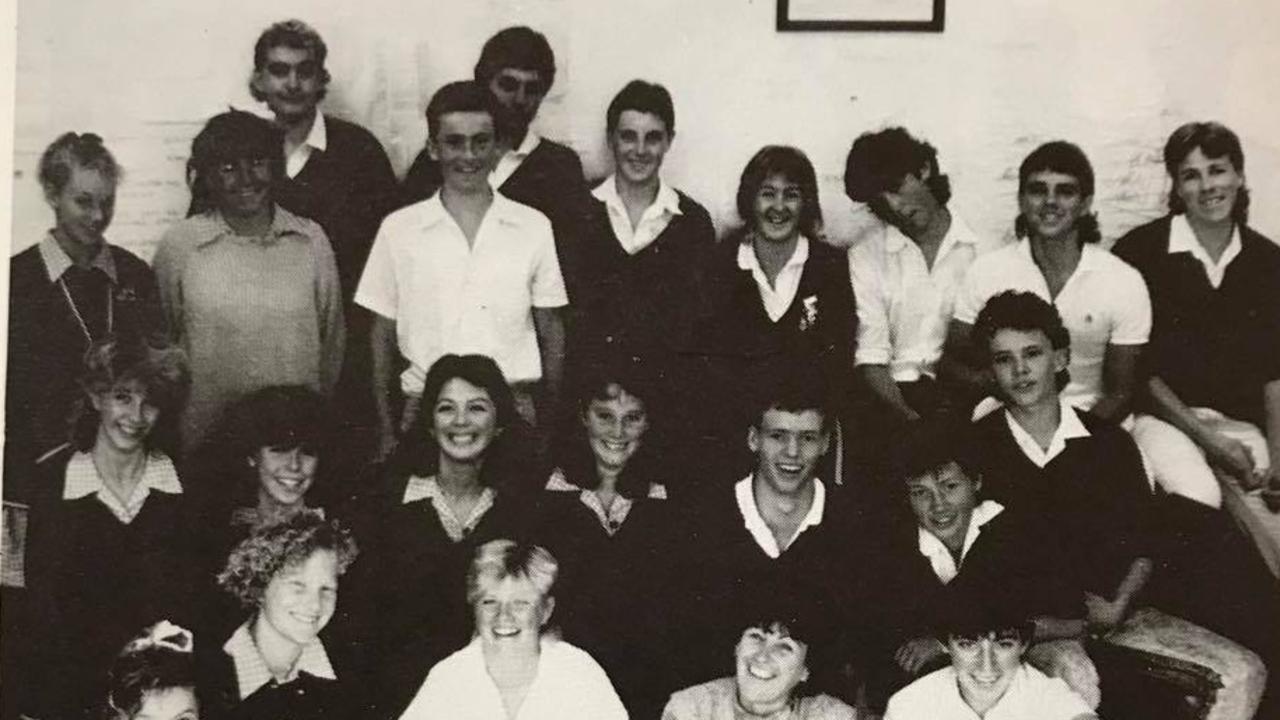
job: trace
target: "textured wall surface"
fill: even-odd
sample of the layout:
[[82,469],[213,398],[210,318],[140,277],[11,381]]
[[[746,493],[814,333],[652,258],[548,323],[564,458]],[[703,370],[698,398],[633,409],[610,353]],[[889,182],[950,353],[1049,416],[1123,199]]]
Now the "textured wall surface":
[[1170,130],[1188,119],[1217,119],[1238,130],[1245,143],[1255,226],[1280,236],[1280,151],[1280,96],[1273,72],[1280,64],[1280,3],[1264,0],[1138,0],[1065,3],[1047,0],[950,0],[944,34],[777,33],[774,0],[457,0],[311,0],[180,2],[161,0],[19,0],[12,252],[35,242],[52,221],[35,179],[37,154],[61,131],[93,130],[102,134],[127,170],[110,239],[149,257],[162,229],[186,209],[184,166],[190,140],[205,118],[229,106],[255,107],[246,90],[253,40],[272,21],[295,15],[313,23],[330,44],[333,81],[325,109],[363,123],[380,137],[401,173],[420,148],[426,131],[420,112],[431,92],[445,82],[469,76],[483,39],[505,24],[527,23],[547,32],[558,55],[559,75],[539,122],[543,133],[576,146],[594,177],[609,172],[602,142],[605,105],[620,86],[635,76],[665,83],[676,98],[678,136],[667,165],[667,178],[705,203],[722,226],[735,221],[731,200],[744,162],[763,143],[794,143],[810,153],[822,177],[828,229],[834,241],[854,242],[868,220],[842,196],[840,177],[848,145],[859,132],[898,123],[935,143],[956,190],[953,205],[981,233],[1004,236],[1012,223],[1017,163],[1036,143],[1061,136],[1082,145],[1094,161],[1100,183],[1095,203],[1108,239],[1162,210],[1166,184],[1158,153]]

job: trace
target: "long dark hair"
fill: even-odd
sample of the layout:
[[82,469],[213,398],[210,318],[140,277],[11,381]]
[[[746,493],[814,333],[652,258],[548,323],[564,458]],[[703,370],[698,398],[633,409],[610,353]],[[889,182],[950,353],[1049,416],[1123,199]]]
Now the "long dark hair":
[[515,408],[514,395],[495,361],[488,356],[476,354],[461,355],[447,354],[435,362],[427,372],[420,406],[415,419],[403,438],[391,464],[392,474],[428,477],[438,472],[440,449],[432,431],[434,420],[434,407],[445,384],[454,379],[461,379],[486,391],[495,405],[498,435],[487,450],[480,478],[481,485],[492,486],[503,484],[527,447],[527,427]]
[[648,384],[639,373],[624,365],[588,373],[586,378],[579,384],[577,396],[577,422],[572,433],[572,439],[565,445],[560,467],[569,481],[583,489],[597,489],[601,480],[584,421],[593,401],[606,401],[618,398],[624,393],[640,400],[644,407],[649,425],[645,433],[645,439],[619,475],[617,489],[619,495],[631,499],[647,497],[656,464],[651,439],[654,433],[654,416],[647,398],[651,396]]

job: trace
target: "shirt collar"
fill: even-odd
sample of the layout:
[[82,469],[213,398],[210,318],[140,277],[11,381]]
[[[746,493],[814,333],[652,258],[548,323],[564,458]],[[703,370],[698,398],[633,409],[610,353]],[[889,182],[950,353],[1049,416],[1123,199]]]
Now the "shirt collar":
[[[1072,274],[1073,278],[1077,273],[1090,272],[1099,268],[1107,251],[1100,248],[1094,243],[1086,243],[1081,246],[1081,255],[1076,267]],[[1025,237],[1018,241],[1017,250],[1028,263],[1040,273],[1039,267],[1035,262],[1029,238]]]
[[[949,550],[941,540],[925,529],[918,527],[918,547],[920,554],[929,559],[935,573],[945,585],[955,578],[959,570],[957,563]],[[1002,505],[992,500],[985,500],[973,509],[960,554],[960,563],[964,559],[979,535],[983,526],[1000,514],[1004,509]]]
[[[50,230],[39,244],[38,249],[46,268],[50,282],[57,282],[74,263],[68,254],[64,251]],[[117,281],[117,274],[113,255],[105,243],[90,264],[91,267],[96,268],[104,272],[114,285]]]
[[[739,511],[743,519],[745,527],[769,557],[776,559],[785,551],[778,547],[777,541],[760,512],[754,496],[754,475],[749,475],[735,485],[735,495]],[[825,487],[821,480],[814,478],[814,495],[810,509],[798,526],[795,533],[788,542],[788,547],[808,528],[821,524],[825,507]]]
[[1025,455],[1038,466],[1043,468],[1065,449],[1067,440],[1089,437],[1091,434],[1085,426],[1074,408],[1064,399],[1060,397],[1060,421],[1047,449],[1042,449],[1032,436],[1020,425],[1010,412],[1006,408],[1005,419],[1008,427],[1016,442]]
[[[442,222],[454,220],[447,210],[443,205],[441,191],[439,190],[429,198],[418,203],[419,221],[423,229],[429,229]],[[516,203],[495,189],[492,202],[486,213],[486,218],[491,216],[505,225],[519,226],[519,218],[511,212],[513,207]]]
[[435,476],[425,478],[412,475],[408,480],[402,499],[402,504],[407,504],[427,499],[437,515],[442,527],[451,540],[458,542],[472,531],[494,504],[496,493],[492,487],[484,487],[478,500],[467,518],[456,517],[447,502]]
[[1173,215],[1170,221],[1168,252],[1173,253],[1183,252],[1191,254],[1207,266],[1216,266],[1223,269],[1242,251],[1242,244],[1240,232],[1238,225],[1233,226],[1232,235],[1228,244],[1218,261],[1214,263],[1197,239],[1189,222],[1184,214]]
[[[950,226],[940,245],[937,257],[941,258],[957,244],[976,245],[978,241],[976,234],[956,214],[952,213]],[[885,247],[888,252],[896,253],[901,251],[910,244],[914,245],[914,241],[898,228],[892,225],[886,225]]]
[[522,160],[528,157],[536,148],[542,139],[540,135],[531,128],[530,128],[519,146],[507,152],[507,154],[515,156],[516,159]]
[[325,151],[327,148],[327,126],[323,113],[317,110],[310,131],[303,143],[319,151]]
[[173,494],[182,494],[182,487],[172,462],[162,456],[147,457],[141,476],[130,497],[123,500],[105,486],[88,452],[77,452],[69,460],[65,474],[65,481],[62,496],[64,500],[74,500],[94,495],[123,523],[128,524],[137,516],[151,491]]
[[[250,632],[251,619],[240,626],[224,644],[222,649],[233,659],[241,701],[272,681],[273,677]],[[338,679],[322,642],[317,636],[303,648],[286,682],[294,681],[301,671],[316,677],[332,680]]]
[[[739,244],[737,257],[738,267],[742,270],[746,270],[763,272],[751,242],[748,238]],[[801,266],[808,260],[810,250],[808,238],[802,235],[798,239],[797,245],[792,255],[785,264],[783,269]]]
[[[645,215],[654,214],[666,214],[675,215],[682,214],[679,205],[679,197],[674,188],[659,177],[659,188],[654,201],[645,211]],[[593,196],[604,203],[610,208],[621,212],[625,214],[626,210],[616,186],[617,178],[616,174],[612,174],[592,191]]]
[[[269,244],[291,235],[307,237],[307,227],[303,219],[284,209],[278,204],[273,204],[273,217],[268,230],[266,239]],[[224,239],[232,239],[257,242],[257,239],[240,238],[226,221],[219,210],[211,210],[211,217],[218,227],[218,231],[198,243],[197,247],[204,247]]]

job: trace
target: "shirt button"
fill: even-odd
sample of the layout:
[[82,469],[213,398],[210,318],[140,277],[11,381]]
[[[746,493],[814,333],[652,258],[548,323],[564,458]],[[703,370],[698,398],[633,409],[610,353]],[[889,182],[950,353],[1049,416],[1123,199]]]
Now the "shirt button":
[[619,529],[620,523],[616,520],[609,520],[608,525],[610,530],[615,531]]

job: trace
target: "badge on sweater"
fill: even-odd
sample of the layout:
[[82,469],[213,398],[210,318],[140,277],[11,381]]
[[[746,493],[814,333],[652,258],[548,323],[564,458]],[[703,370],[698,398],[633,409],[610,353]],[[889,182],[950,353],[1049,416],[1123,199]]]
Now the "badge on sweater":
[[818,309],[818,297],[815,295],[804,298],[802,302],[802,310],[799,325],[801,331],[806,331],[813,327],[817,321]]

